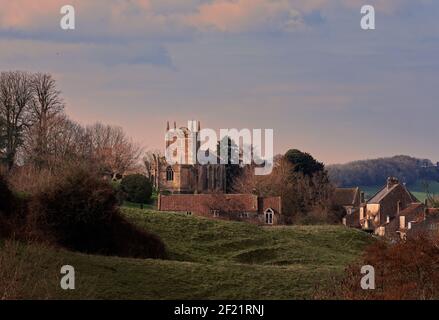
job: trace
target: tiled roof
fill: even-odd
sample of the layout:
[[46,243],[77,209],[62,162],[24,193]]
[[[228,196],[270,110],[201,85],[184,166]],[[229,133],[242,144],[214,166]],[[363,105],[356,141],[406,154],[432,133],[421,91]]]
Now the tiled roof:
[[186,212],[209,213],[212,209],[228,212],[237,212],[262,213],[265,209],[272,208],[277,213],[281,213],[281,197],[275,197],[259,198],[255,195],[249,194],[178,194],[174,195],[160,195],[159,202],[159,210],[166,211]]
[[378,204],[388,195],[398,188],[403,188],[404,190],[408,195],[413,203],[419,203],[419,201],[404,185],[400,184],[395,184],[388,188],[387,185],[385,186],[372,197],[368,202],[370,204]]
[[356,195],[359,190],[358,188],[336,188],[334,196],[334,200],[337,205],[345,206],[352,205],[354,204]]
[[382,199],[388,195],[391,191],[395,189],[398,185],[396,185],[398,184],[394,185],[389,188],[388,189],[387,185],[385,186],[372,197],[368,202],[368,203],[372,204],[376,204],[380,203]]

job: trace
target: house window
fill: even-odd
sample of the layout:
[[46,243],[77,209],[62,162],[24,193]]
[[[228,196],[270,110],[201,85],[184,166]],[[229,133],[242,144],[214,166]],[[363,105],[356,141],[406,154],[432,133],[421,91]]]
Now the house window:
[[400,229],[405,229],[405,216],[400,216]]
[[166,172],[166,180],[169,181],[173,181],[174,179],[174,172],[172,168],[171,167],[167,167]]
[[249,213],[245,212],[243,213],[239,213],[239,218],[249,218]]
[[217,218],[221,215],[220,214],[219,210],[211,210],[211,211],[213,215],[213,217]]
[[270,208],[266,210],[264,216],[265,214],[265,223],[271,225],[273,224],[273,221],[274,211]]

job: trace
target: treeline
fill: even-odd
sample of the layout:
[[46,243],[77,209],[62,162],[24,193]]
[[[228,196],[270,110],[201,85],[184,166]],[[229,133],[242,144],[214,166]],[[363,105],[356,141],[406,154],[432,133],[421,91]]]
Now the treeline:
[[276,196],[280,196],[282,200],[282,215],[285,223],[290,224],[314,224],[339,223],[341,220],[345,211],[333,203],[333,198],[334,188],[328,179],[328,175],[323,164],[315,159],[309,154],[296,149],[291,149],[286,154],[276,156],[272,173],[269,175],[258,176],[254,174],[254,168],[250,166],[245,168],[243,173],[234,179],[233,189],[236,193],[253,194],[264,197]]
[[0,73],[0,240],[5,239],[45,243],[87,253],[147,258],[162,258],[166,256],[165,247],[161,239],[135,226],[124,217],[119,208],[121,193],[127,193],[131,201],[143,200],[142,196],[151,195],[150,182],[142,175],[132,175],[123,180],[119,189],[115,187],[111,178],[136,170],[142,150],[124,132],[121,128],[99,123],[85,127],[69,119],[64,110],[65,104],[53,78],[50,74],[32,73],[16,71]]
[[434,165],[429,159],[420,159],[408,156],[401,155],[398,156],[368,160],[356,161],[345,164],[327,166],[327,168],[331,182],[340,187],[361,186],[372,186],[381,185],[385,183],[387,177],[391,176],[396,177],[401,181],[406,183],[412,185],[421,180],[439,181],[439,168]]
[[50,169],[58,167],[68,161],[81,163],[88,162],[98,167],[102,174],[111,175],[122,174],[136,166],[141,155],[141,148],[130,140],[120,127],[106,125],[99,123],[87,126],[82,126],[70,119],[65,112],[65,103],[57,87],[55,79],[49,74],[15,71],[13,72],[1,72],[0,77],[0,162],[10,171],[18,166],[22,168],[31,166],[40,169]]

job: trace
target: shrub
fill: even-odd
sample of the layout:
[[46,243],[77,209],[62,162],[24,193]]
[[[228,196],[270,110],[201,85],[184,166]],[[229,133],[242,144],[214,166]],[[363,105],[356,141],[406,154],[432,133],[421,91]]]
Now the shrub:
[[0,175],[0,237],[5,237],[8,233],[9,235],[8,216],[10,215],[13,199],[13,195],[9,188],[4,176]]
[[85,167],[72,167],[56,178],[53,183],[45,187],[38,193],[34,195],[32,200],[29,220],[32,230],[44,235],[45,239],[54,242],[72,250],[76,250],[87,253],[91,253],[148,258],[162,258],[165,254],[165,248],[160,239],[137,228],[126,221],[119,212],[117,199],[113,188],[109,182],[92,173]]
[[50,229],[52,234],[61,242],[66,245],[80,241],[82,232],[95,228],[100,225],[108,223],[115,212],[117,202],[113,191],[110,185],[101,179],[89,173],[83,168],[79,168],[66,173],[65,175],[36,194],[33,202],[35,211],[39,213],[38,219],[38,223],[44,222],[46,227]]
[[8,184],[5,177],[2,175],[0,175],[0,196],[1,194],[0,203],[0,214],[4,214],[5,215],[10,213],[12,208],[13,200],[14,202],[14,197],[12,192],[9,188]]
[[122,190],[121,187],[121,182],[118,180],[111,180],[111,184],[115,193],[118,204],[120,206],[122,205],[126,197],[126,196]]
[[151,201],[152,191],[152,185],[149,179],[144,176],[140,174],[135,174],[133,175],[129,175],[123,178],[121,182],[121,190],[125,193],[127,201],[138,203],[148,203]]
[[0,174],[0,238],[10,237],[11,235],[15,235],[19,236],[24,230],[24,219],[27,205],[27,201],[24,197],[20,197],[14,194],[10,188],[8,182],[5,177]]
[[[378,241],[369,247],[360,261],[349,266],[345,273],[345,277],[339,281],[331,290],[326,289],[315,298],[344,299],[367,300],[371,299],[382,300],[403,300],[408,299],[410,300],[439,299],[439,242],[437,237],[429,237],[421,235],[404,242],[393,244],[382,241]],[[363,276],[360,272],[362,265],[370,265],[374,267],[375,271],[375,290],[362,290],[360,286],[360,281]]]

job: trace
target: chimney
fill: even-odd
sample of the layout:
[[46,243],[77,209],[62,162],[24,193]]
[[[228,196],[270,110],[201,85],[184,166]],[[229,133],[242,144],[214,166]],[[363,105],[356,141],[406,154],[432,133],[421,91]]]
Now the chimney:
[[399,180],[397,178],[393,177],[388,177],[387,182],[387,190],[389,190],[395,185],[399,184]]
[[366,193],[362,192],[360,194],[360,202],[361,204],[365,203],[365,194]]
[[177,129],[176,121],[174,121],[174,129]]

